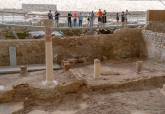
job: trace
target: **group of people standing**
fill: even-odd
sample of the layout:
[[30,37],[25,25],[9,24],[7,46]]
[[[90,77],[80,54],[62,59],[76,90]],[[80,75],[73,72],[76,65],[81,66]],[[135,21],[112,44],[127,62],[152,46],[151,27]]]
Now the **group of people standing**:
[[[125,12],[123,11],[122,10],[121,17],[122,26],[124,26],[124,24],[127,24],[128,20],[128,15],[129,13],[127,9]],[[120,18],[119,13],[116,14],[116,18],[117,24],[119,22]]]
[[[79,12],[81,13],[73,12],[74,13],[69,12],[68,15],[68,27],[72,27],[72,24],[75,28],[77,26],[82,27],[83,25],[84,16],[85,17],[87,17],[88,24],[91,26],[93,26],[94,16],[95,16],[93,10],[91,13],[90,12],[88,16],[83,15],[83,13]],[[72,22],[72,17],[73,19],[73,25]]]
[[[78,15],[77,12],[74,12],[73,15],[70,11],[67,15],[68,25],[68,27],[72,27],[72,24],[74,25],[73,26],[77,26],[77,19],[79,19],[79,25],[81,28],[83,21],[83,17],[81,13]],[[56,12],[55,10],[54,17],[51,10],[49,10],[48,17],[49,21],[50,20],[56,19],[55,20],[56,27],[59,27],[59,18],[60,14],[57,10]],[[73,18],[73,23],[72,22],[72,16]]]
[[[69,11],[67,15],[68,27],[72,27],[72,26],[76,27],[77,26],[82,27],[83,25],[83,20],[85,16],[80,12],[81,13],[75,12],[72,13],[70,12]],[[59,19],[60,13],[57,11],[55,11],[54,17],[51,10],[49,10],[48,17],[49,21],[50,20],[56,19],[55,20],[56,27],[59,27]],[[88,21],[90,26],[93,26],[94,19],[95,15],[93,11],[91,13],[90,12],[88,17],[87,15],[87,21]]]
[[[98,19],[98,27],[104,27],[105,23],[107,23],[107,14],[106,10],[102,11],[100,8],[95,14],[93,10],[92,12],[88,14],[88,16],[83,15],[80,11],[80,13],[76,12],[68,12],[67,16],[68,26],[68,27],[72,27],[72,26],[76,27],[77,26],[82,27],[83,25],[83,20],[85,16],[87,19],[88,24],[86,25],[90,28],[92,28],[94,25],[94,21],[96,16]],[[51,9],[48,14],[48,18],[52,20],[53,20],[53,16],[55,20],[56,26],[57,27],[59,27],[59,19],[60,13],[57,11],[56,10],[54,16],[53,15],[51,11]],[[127,21],[128,10],[127,9],[125,13],[124,10],[121,14],[121,19],[122,25],[123,25],[128,22]],[[117,22],[119,22],[120,18],[119,12],[118,14],[117,12],[116,17]]]
[[[59,19],[60,13],[57,11],[56,10],[54,16],[56,27],[59,27]],[[49,20],[53,20],[53,15],[51,11],[52,10],[49,10],[48,17]]]
[[[72,27],[72,24],[75,28],[77,25],[77,20],[79,24],[79,27],[82,27],[83,19],[82,13],[79,14],[79,16],[77,12],[72,12],[74,13],[69,12],[67,16],[68,20],[68,27]],[[73,25],[72,22],[72,16],[73,18]]]
[[104,23],[107,23],[107,14],[106,10],[102,11],[100,8],[99,10],[96,14],[98,18],[98,27],[102,27],[106,24]]

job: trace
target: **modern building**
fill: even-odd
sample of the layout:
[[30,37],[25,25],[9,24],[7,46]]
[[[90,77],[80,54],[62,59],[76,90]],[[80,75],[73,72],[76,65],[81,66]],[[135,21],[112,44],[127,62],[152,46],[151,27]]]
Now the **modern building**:
[[56,11],[57,9],[57,5],[53,4],[22,4],[22,10],[23,10],[27,12],[32,11],[44,12],[49,10]]

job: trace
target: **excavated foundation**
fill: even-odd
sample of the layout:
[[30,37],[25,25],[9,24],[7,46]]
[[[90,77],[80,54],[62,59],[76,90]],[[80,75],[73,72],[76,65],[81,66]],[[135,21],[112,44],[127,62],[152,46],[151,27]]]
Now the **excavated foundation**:
[[[144,71],[140,74],[136,74],[127,72],[128,68],[121,68],[121,63],[119,66],[117,65],[112,68],[111,66],[111,71],[114,71],[109,74],[104,72],[98,79],[93,79],[92,74],[88,73],[88,70],[91,71],[90,68],[94,69],[91,65],[80,68],[76,68],[66,72],[60,71],[56,74],[60,74],[60,79],[56,78],[60,84],[55,87],[46,87],[41,83],[39,77],[36,82],[32,83],[28,83],[32,80],[25,80],[28,77],[24,77],[24,82],[20,80],[15,84],[11,84],[15,86],[6,88],[5,90],[0,93],[0,100],[1,106],[0,111],[5,114],[67,114],[165,114],[165,96],[162,95],[159,90],[165,82],[165,76],[163,70],[150,69],[146,67]],[[131,67],[130,71],[134,71],[131,65],[125,64],[122,65]],[[104,64],[103,68],[104,70],[110,66]],[[43,72],[45,71],[36,73],[37,75],[45,73]],[[5,109],[12,110],[5,113]],[[119,73],[113,73],[117,71]],[[122,80],[121,77],[125,77]],[[13,109],[9,107],[15,108]],[[84,74],[87,73],[88,75]]]

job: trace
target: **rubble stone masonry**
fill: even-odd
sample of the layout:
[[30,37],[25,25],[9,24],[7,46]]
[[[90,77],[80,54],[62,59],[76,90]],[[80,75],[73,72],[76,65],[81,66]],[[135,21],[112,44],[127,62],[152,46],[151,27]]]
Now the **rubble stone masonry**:
[[161,62],[165,62],[165,33],[151,32],[153,31],[147,30],[143,30],[142,32],[146,43],[147,51],[148,58],[153,59],[154,59]]

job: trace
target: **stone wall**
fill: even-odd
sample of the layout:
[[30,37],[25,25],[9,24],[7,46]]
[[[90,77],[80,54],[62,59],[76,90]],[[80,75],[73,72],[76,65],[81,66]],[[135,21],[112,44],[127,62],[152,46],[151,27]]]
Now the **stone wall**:
[[147,30],[145,30],[142,32],[146,43],[148,58],[153,59],[154,59],[161,62],[165,62],[165,33],[162,33],[154,32]]
[[18,64],[39,64],[44,62],[44,42],[41,40],[1,40],[0,43],[0,65],[3,66],[10,65],[9,51],[9,47],[16,47],[17,63]]
[[[116,32],[112,35],[107,35],[85,36],[78,37],[78,36],[73,37],[69,37],[62,39],[53,39],[54,63],[55,62],[56,62],[60,63],[62,59],[73,58],[84,58],[89,62],[93,62],[93,59],[96,58],[102,59],[104,58],[111,59],[132,58],[138,57],[142,57],[144,53],[144,43],[140,29],[123,29],[121,30]],[[9,47],[11,46],[16,47],[17,63],[18,65],[25,64],[44,64],[45,60],[45,53],[44,40],[39,39],[41,40],[1,40],[0,43],[0,66],[5,66],[10,64],[9,57]]]
[[161,32],[165,33],[165,22],[153,21],[150,22],[149,21],[146,27],[146,30],[150,30],[156,32]]

